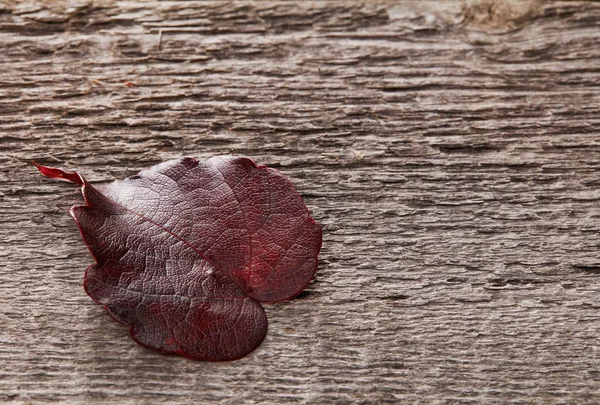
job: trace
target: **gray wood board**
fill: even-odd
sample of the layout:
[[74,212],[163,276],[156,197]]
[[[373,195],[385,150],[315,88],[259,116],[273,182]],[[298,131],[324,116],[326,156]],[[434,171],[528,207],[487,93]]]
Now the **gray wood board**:
[[[11,403],[279,403],[597,403],[600,386],[599,328],[600,286],[600,2],[458,2],[162,2],[71,1],[67,2],[0,2],[0,401]],[[314,217],[324,226],[324,241],[318,275],[306,292],[293,301],[265,306],[271,324],[265,343],[251,355],[233,363],[206,363],[155,353],[139,346],[82,289],[83,271],[93,262],[67,210],[82,201],[78,187],[41,178],[29,161],[78,170],[92,182],[104,182],[130,175],[159,162],[187,154],[201,158],[224,154],[246,155],[285,173],[297,187]]]

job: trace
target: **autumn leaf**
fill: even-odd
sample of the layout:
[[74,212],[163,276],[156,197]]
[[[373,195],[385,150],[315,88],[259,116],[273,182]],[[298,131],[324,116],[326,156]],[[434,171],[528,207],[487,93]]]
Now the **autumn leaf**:
[[251,159],[242,157],[215,157],[204,161],[188,158],[165,162],[126,179],[105,185],[92,185],[76,172],[36,165],[43,176],[63,179],[81,186],[86,205],[76,206],[70,210],[96,263],[87,268],[84,279],[84,288],[93,300],[103,305],[113,318],[129,327],[132,338],[140,344],[160,352],[173,353],[200,360],[219,361],[240,359],[258,347],[266,335],[267,319],[260,302],[277,302],[293,298],[305,288],[316,272],[321,241],[321,228],[311,217],[300,196],[285,176],[273,169],[256,165]]

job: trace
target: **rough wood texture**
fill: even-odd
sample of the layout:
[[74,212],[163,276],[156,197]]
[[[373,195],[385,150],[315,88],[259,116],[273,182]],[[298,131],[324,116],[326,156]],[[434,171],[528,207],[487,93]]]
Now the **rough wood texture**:
[[[157,3],[72,1],[65,3],[0,2],[0,150],[1,207],[0,248],[0,401],[18,404],[53,402],[92,403],[402,403],[419,400],[424,403],[597,403],[600,386],[600,252],[600,2],[391,2]],[[127,331],[88,298],[81,287],[83,271],[92,260],[66,210],[82,200],[77,188],[39,177],[29,160],[79,170],[92,181],[107,181],[129,175],[158,162],[183,155],[202,157],[227,153],[246,155],[283,171],[297,186],[314,216],[325,228],[319,275],[305,294],[290,302],[267,306],[271,329],[264,344],[253,354],[236,363],[203,363],[150,352],[130,341]]]

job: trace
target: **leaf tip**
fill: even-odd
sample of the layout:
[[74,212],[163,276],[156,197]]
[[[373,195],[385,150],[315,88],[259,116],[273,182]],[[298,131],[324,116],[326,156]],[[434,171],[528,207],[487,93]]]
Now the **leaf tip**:
[[82,177],[79,173],[75,172],[68,172],[58,168],[54,168],[38,164],[32,160],[32,163],[38,170],[42,175],[50,178],[54,178],[63,179],[78,185],[84,185],[84,181]]

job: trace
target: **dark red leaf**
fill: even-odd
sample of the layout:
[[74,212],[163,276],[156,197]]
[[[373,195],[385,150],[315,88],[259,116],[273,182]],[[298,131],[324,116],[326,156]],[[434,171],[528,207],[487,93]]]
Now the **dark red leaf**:
[[84,285],[86,292],[118,321],[129,326],[132,338],[140,344],[162,352],[177,353],[190,358],[214,361],[231,360],[243,357],[260,345],[267,331],[267,317],[259,301],[276,302],[292,298],[302,291],[316,273],[321,242],[321,229],[310,216],[306,207],[291,183],[280,173],[264,166],[258,166],[249,158],[216,157],[202,162],[188,158],[163,163],[124,180],[105,185],[91,185],[79,173],[37,165],[40,172],[47,177],[59,178],[81,185],[86,205],[72,207],[71,212],[89,249],[97,262],[86,270]]

